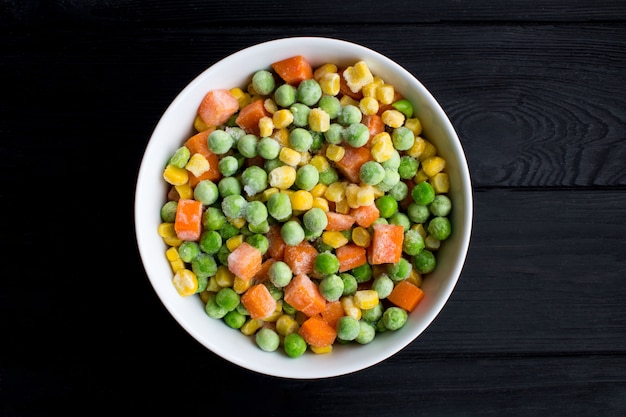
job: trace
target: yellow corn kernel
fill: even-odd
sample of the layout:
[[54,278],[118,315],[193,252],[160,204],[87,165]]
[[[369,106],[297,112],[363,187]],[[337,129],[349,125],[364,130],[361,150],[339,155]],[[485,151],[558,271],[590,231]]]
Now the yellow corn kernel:
[[340,89],[340,77],[338,73],[325,73],[318,81],[322,91],[325,95],[335,96],[339,93]]
[[367,96],[362,98],[359,102],[359,107],[361,111],[364,115],[370,115],[377,114],[379,110],[379,102],[376,98],[372,97],[367,97]]
[[424,151],[426,147],[426,140],[420,136],[415,135],[415,139],[414,142],[411,148],[406,151],[406,154],[418,160],[420,156]]
[[302,151],[304,152],[300,152],[300,162],[297,164],[300,166],[307,165],[311,159],[312,157],[312,155],[307,151]]
[[380,85],[384,84],[383,80],[378,77],[374,77],[373,82],[369,83],[362,88],[362,93],[364,97],[371,97],[375,98],[376,96],[376,91]]
[[417,286],[420,287],[422,283],[422,275],[413,268],[412,268],[408,278],[406,278],[407,281],[412,283]]
[[295,183],[297,171],[293,166],[288,165],[284,165],[272,169],[268,175],[268,182],[271,187],[281,190],[285,190],[291,187]]
[[378,294],[375,290],[358,290],[354,295],[354,302],[356,306],[362,310],[370,309],[374,307],[379,303],[379,299]]
[[347,205],[351,208],[356,208],[360,206],[358,199],[358,195],[360,188],[358,184],[351,183],[346,186],[345,191],[345,198]]
[[328,186],[326,191],[323,196],[329,201],[333,202],[337,202],[343,200],[345,196],[346,183],[342,182],[334,182]]
[[327,187],[325,184],[321,183],[317,183],[310,191],[311,194],[314,198],[319,197],[323,197]]
[[278,111],[278,107],[274,100],[271,98],[266,98],[264,101],[264,107],[266,111],[272,115],[273,115]]
[[201,132],[208,129],[209,127],[199,115],[197,115],[194,120],[194,129],[199,132]]
[[425,238],[427,235],[427,233],[422,223],[418,223],[411,226],[411,230],[415,230],[416,231],[420,234],[422,238]]
[[[372,145],[370,150],[372,156],[375,161],[381,163],[386,161],[390,159],[393,155],[395,150],[390,136],[387,132],[383,132],[376,135],[372,138]],[[382,138],[376,141],[373,140],[378,136],[382,136]]]
[[279,154],[279,160],[288,165],[294,167],[298,165],[301,159],[301,154],[297,151],[288,147],[283,147]]
[[236,98],[239,104],[239,109],[241,109],[250,103],[250,95],[242,90],[241,88],[237,87],[236,87],[229,90],[232,95]]
[[356,226],[352,231],[352,241],[357,245],[361,247],[369,247],[371,243],[371,237],[367,229],[360,226]]
[[290,196],[290,200],[291,204],[293,210],[303,211],[308,210],[312,207],[313,203],[313,198],[310,192],[303,190],[297,190]]
[[185,168],[197,177],[201,175],[210,169],[210,164],[206,157],[199,153],[194,153],[190,158],[185,167]]
[[384,84],[379,86],[376,90],[376,98],[380,103],[385,104],[391,104],[394,100],[395,94],[395,90],[392,84]]
[[258,319],[254,319],[250,318],[241,326],[239,330],[245,335],[249,336],[253,335],[256,331],[260,329],[263,323],[263,321]]
[[236,248],[242,244],[244,240],[244,237],[241,233],[240,235],[233,236],[227,239],[226,241],[226,245],[230,252],[234,251]]
[[426,181],[429,179],[428,175],[426,174],[422,168],[419,168],[414,178],[414,181],[416,184],[421,182]]
[[448,193],[450,185],[449,178],[448,174],[444,172],[441,172],[436,174],[427,181],[432,185],[434,190],[436,194],[441,194]]
[[335,144],[331,144],[327,146],[325,154],[328,159],[328,160],[336,162],[340,161],[344,156],[345,154],[345,148],[337,145]]
[[322,242],[336,249],[345,245],[348,243],[348,239],[339,231],[324,231],[322,234]]
[[216,275],[209,277],[209,278],[207,286],[206,291],[215,293],[219,291],[222,287],[217,283],[217,275]]
[[280,109],[275,112],[272,117],[272,122],[273,120],[274,127],[279,129],[286,128],[292,123],[294,118],[293,114],[290,110],[286,109]]
[[316,346],[310,345],[309,348],[313,353],[318,354],[327,354],[332,353],[333,347],[332,345],[320,346]]
[[369,185],[365,185],[360,187],[359,186],[359,190],[357,194],[357,204],[360,206],[367,206],[373,204],[376,197],[375,187]]
[[283,313],[282,304],[282,300],[278,300],[276,304],[276,307],[273,313],[272,313],[267,317],[263,319],[263,321],[268,322],[275,322]]
[[429,141],[425,139],[424,138],[425,145],[424,149],[418,158],[420,162],[425,160],[426,159],[437,154],[437,150],[435,146]]
[[242,294],[249,289],[252,283],[252,282],[251,278],[250,280],[243,279],[237,276],[236,275],[233,281],[233,290],[238,294]]
[[434,155],[425,159],[421,162],[421,166],[426,174],[430,177],[432,177],[443,170],[446,165],[446,160],[439,156]]
[[243,228],[245,226],[246,222],[245,218],[241,217],[237,218],[228,218],[228,221],[234,226],[239,229]]
[[180,198],[185,199],[189,199],[193,198],[193,190],[190,184],[189,183],[185,183],[185,184],[174,186]]
[[183,240],[178,238],[179,237],[163,237],[163,241],[166,245],[175,247],[179,247],[182,244]]
[[171,247],[167,249],[165,253],[166,257],[169,262],[172,262],[180,259],[180,256],[178,251],[175,247]]
[[345,315],[355,318],[356,320],[360,320],[362,315],[361,309],[357,307],[354,301],[354,296],[351,295],[347,296],[343,296],[340,300],[340,302],[344,311]]
[[186,266],[183,260],[182,259],[178,259],[178,260],[171,261],[170,264],[173,273],[174,272],[175,273],[181,270],[186,268]]
[[216,272],[215,277],[215,281],[217,285],[221,288],[230,287],[231,289],[234,284],[235,275],[224,265],[219,265]]
[[198,289],[198,282],[197,277],[195,273],[187,269],[183,269],[176,272],[172,280],[174,286],[177,291],[181,296],[186,297],[195,294]]
[[358,101],[347,95],[343,95],[340,99],[340,104],[343,106],[349,105],[353,105],[358,107],[359,103]]
[[289,146],[289,131],[286,127],[281,129],[276,129],[273,134],[272,137],[274,139],[282,146],[280,147],[285,147]]
[[205,305],[208,301],[209,299],[212,294],[210,291],[204,290],[199,293],[200,298]]
[[327,63],[322,65],[316,69],[315,70],[313,74],[313,78],[317,81],[319,81],[325,74],[332,73],[337,73],[338,69],[336,65],[331,63]]
[[292,333],[296,332],[300,326],[293,316],[286,314],[281,314],[276,321],[276,330],[280,335],[285,336]]
[[254,88],[252,82],[251,82],[247,85],[246,89],[247,93],[251,95],[251,96],[255,96],[259,94],[257,92]]
[[158,225],[157,232],[162,238],[177,237],[176,232],[174,227],[174,223],[170,222],[164,222]]
[[188,171],[184,168],[180,168],[173,166],[175,165],[168,164],[165,169],[163,174],[163,178],[164,178],[166,182],[172,185],[180,185],[184,184],[188,182],[189,176]]
[[266,202],[271,196],[272,195],[279,192],[279,189],[276,187],[272,187],[265,189],[261,194],[261,201]]
[[323,172],[327,171],[330,167],[330,165],[327,159],[322,155],[314,155],[309,162],[309,164],[314,166],[320,173]]
[[420,120],[416,117],[411,117],[413,118],[406,118],[404,126],[411,130],[414,134],[415,136],[419,136],[422,132],[422,125]]
[[310,110],[308,117],[308,123],[311,130],[317,132],[325,132],[329,129],[330,125],[330,117],[327,112],[320,108],[314,108]]
[[374,78],[367,65],[364,61],[358,61],[352,66],[347,67],[344,71],[343,74],[347,84],[351,91],[355,93],[361,90],[363,86],[364,86],[372,82]]
[[313,197],[313,201],[312,208],[319,208],[326,212],[330,211],[329,210],[329,204],[327,200],[322,197]]
[[361,185],[365,187],[370,187],[373,191],[375,199],[382,196],[386,193],[378,187],[377,186],[373,186],[368,184]]
[[405,120],[404,114],[397,110],[388,109],[384,111],[381,116],[384,124],[392,128],[397,128],[403,125]]
[[266,137],[271,135],[274,129],[274,124],[272,118],[268,116],[264,116],[259,119],[259,120],[258,124],[260,137]]
[[439,249],[441,244],[441,241],[431,235],[429,235],[424,239],[425,249],[432,251],[435,251]]
[[345,214],[349,214],[350,209],[351,209],[348,203],[346,198],[343,199],[337,202],[335,202],[335,211],[338,213]]

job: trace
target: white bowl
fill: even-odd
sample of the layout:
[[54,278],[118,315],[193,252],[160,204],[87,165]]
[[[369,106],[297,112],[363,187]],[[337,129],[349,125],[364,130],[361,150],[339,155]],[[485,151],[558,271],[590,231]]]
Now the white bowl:
[[[365,369],[392,356],[412,342],[430,325],[448,300],[460,276],[469,246],[473,215],[472,191],[469,171],[463,149],[454,128],[439,104],[427,89],[408,71],[382,54],[362,46],[342,40],[314,37],[295,37],[269,41],[246,48],[223,59],[211,66],[190,82],[171,103],[156,126],[145,151],[138,175],[135,198],[135,225],[138,247],[146,273],[156,293],[169,312],[188,333],[209,350],[234,364],[262,374],[295,379],[311,379],[337,376]],[[314,67],[329,62],[339,65],[351,65],[360,60],[365,61],[373,73],[392,85],[412,102],[424,129],[423,136],[434,143],[440,154],[446,159],[451,188],[449,193],[453,206],[451,217],[453,232],[437,253],[437,269],[425,277],[422,287],[425,293],[424,299],[410,315],[407,324],[399,331],[379,333],[370,344],[335,345],[331,354],[314,354],[310,352],[297,358],[290,358],[280,350],[273,352],[266,352],[257,347],[252,339],[227,326],[222,321],[208,317],[198,296],[184,298],[179,295],[172,284],[172,273],[165,255],[166,246],[156,232],[160,221],[160,209],[165,200],[166,186],[162,176],[165,163],[173,153],[193,133],[192,128],[198,106],[206,92],[212,89],[246,86],[255,70],[270,67],[271,63],[294,55],[305,55]]]

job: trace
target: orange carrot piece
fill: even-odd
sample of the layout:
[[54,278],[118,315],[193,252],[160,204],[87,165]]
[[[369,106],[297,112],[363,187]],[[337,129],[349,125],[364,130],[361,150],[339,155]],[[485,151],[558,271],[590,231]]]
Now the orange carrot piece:
[[299,245],[291,246],[285,245],[283,261],[289,265],[294,275],[303,274],[311,274],[314,270],[314,261],[318,254],[317,249],[308,241],[305,240],[298,244]]
[[339,272],[344,272],[348,270],[352,269],[367,263],[366,249],[355,244],[351,242],[347,244],[336,249],[336,256],[339,261]]
[[193,173],[189,172],[189,182],[192,187],[194,187],[201,181],[205,179],[216,181],[222,178],[218,168],[219,159],[217,155],[211,152],[208,147],[208,135],[216,129],[210,127],[209,129],[198,133],[189,138],[184,144],[189,150],[191,155],[197,153],[203,155],[209,163],[209,170],[199,176],[195,176]]
[[269,231],[264,235],[268,238],[269,244],[267,252],[272,259],[279,260],[283,260],[286,245],[281,235],[279,225],[271,225]]
[[304,56],[297,55],[273,63],[271,66],[280,78],[288,84],[296,86],[302,81],[306,79],[311,79],[313,76],[313,70],[311,64]]
[[283,298],[288,304],[309,317],[321,313],[325,310],[327,301],[322,295],[317,285],[305,274],[299,274],[294,277],[284,289],[284,294]]
[[371,138],[377,134],[384,132],[385,126],[381,116],[377,114],[373,114],[371,115],[364,115],[361,122],[368,127],[369,133]]
[[351,228],[355,222],[355,218],[348,214],[344,214],[331,211],[327,211],[326,214],[328,221],[327,225],[324,230],[331,231],[342,231],[347,230]]
[[259,120],[263,117],[271,115],[265,108],[263,99],[259,99],[250,103],[241,109],[235,120],[236,124],[247,133],[259,136],[260,132],[259,125]]
[[268,277],[269,270],[272,264],[276,262],[276,260],[272,258],[268,258],[262,262],[261,267],[257,273],[253,277],[255,280],[260,282],[266,280]]
[[243,242],[227,256],[228,269],[236,276],[246,281],[250,280],[252,278],[260,271],[262,264],[262,254],[260,250],[246,242]]
[[223,89],[217,89],[208,92],[204,97],[198,108],[198,114],[208,127],[209,126],[214,127],[223,124],[239,110],[239,101],[231,94],[229,90]]
[[251,318],[256,319],[263,319],[268,317],[275,312],[277,305],[277,301],[274,299],[269,290],[264,284],[260,283],[252,286],[242,295],[240,300],[250,315]]
[[373,265],[387,263],[395,263],[399,261],[402,255],[402,248],[404,236],[404,230],[403,226],[391,224],[375,224],[373,227],[374,230],[371,244],[368,248],[368,257],[369,263]]
[[298,332],[309,345],[318,347],[332,345],[335,340],[337,335],[336,330],[332,327],[319,315],[315,315],[310,317],[300,325]]
[[375,220],[377,220],[380,216],[379,210],[375,204],[369,204],[371,205],[361,206],[351,209],[349,213],[355,220],[358,225],[362,227],[367,228],[371,226]]
[[178,238],[187,241],[197,241],[200,237],[202,229],[202,219],[203,207],[201,202],[193,199],[179,199],[176,212],[174,226],[175,231]]
[[337,170],[353,183],[360,183],[360,169],[363,164],[368,161],[373,160],[370,150],[366,147],[360,147],[356,148],[348,145],[344,145],[345,152],[343,158],[336,163]]
[[322,318],[333,328],[336,329],[337,323],[340,318],[345,315],[344,309],[339,300],[336,301],[328,302],[325,309],[321,314]]
[[408,312],[412,312],[423,298],[425,294],[423,290],[407,280],[404,280],[397,283],[387,298],[391,303],[408,311]]

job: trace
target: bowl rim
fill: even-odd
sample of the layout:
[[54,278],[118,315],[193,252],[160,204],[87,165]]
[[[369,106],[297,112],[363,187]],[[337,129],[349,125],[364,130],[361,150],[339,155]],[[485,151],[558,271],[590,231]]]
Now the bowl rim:
[[[460,277],[468,253],[473,220],[473,194],[468,164],[459,138],[451,122],[439,103],[414,75],[399,64],[381,53],[358,43],[334,38],[311,36],[296,36],[275,39],[251,45],[216,61],[191,80],[177,95],[161,116],[146,145],[137,176],[134,204],[134,217],[136,241],[145,272],[157,296],[181,327],[211,352],[236,365],[255,372],[276,377],[298,379],[313,379],[339,376],[363,370],[379,363],[396,354],[420,336],[439,314],[448,300]],[[372,344],[358,346],[358,354],[350,354],[356,361],[338,366],[328,359],[338,355],[335,351],[330,355],[315,355],[314,363],[321,366],[298,366],[301,358],[276,361],[269,357],[265,360],[250,361],[246,355],[234,355],[232,349],[225,349],[207,338],[180,310],[181,301],[173,298],[171,281],[167,283],[170,288],[166,288],[163,283],[156,281],[157,269],[151,259],[154,255],[154,241],[156,230],[147,233],[150,217],[145,214],[147,203],[140,198],[146,194],[148,177],[153,175],[148,163],[157,146],[158,139],[171,128],[166,123],[179,105],[211,75],[228,66],[239,63],[248,55],[264,56],[273,51],[293,51],[282,55],[286,57],[293,54],[294,45],[307,57],[306,51],[324,47],[334,49],[336,56],[339,47],[348,49],[349,61],[355,62],[354,57],[359,56],[367,62],[375,75],[383,68],[394,73],[400,82],[390,82],[401,91],[409,88],[429,103],[433,119],[439,122],[444,134],[452,139],[449,144],[454,148],[460,193],[463,207],[461,235],[456,242],[457,260],[451,270],[445,286],[437,290],[442,292],[440,297],[433,301],[420,323],[413,332],[398,338],[391,347],[385,346],[384,353],[380,353],[380,349],[375,349],[377,337]],[[279,354],[263,352],[257,347],[252,347],[267,356]],[[339,354],[343,359],[348,355]],[[332,367],[322,366],[331,363]],[[238,333],[227,327],[234,334]]]

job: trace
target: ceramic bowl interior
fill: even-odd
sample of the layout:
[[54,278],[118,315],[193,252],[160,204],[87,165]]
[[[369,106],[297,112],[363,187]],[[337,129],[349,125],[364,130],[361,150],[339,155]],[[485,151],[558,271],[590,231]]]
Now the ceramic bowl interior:
[[[380,53],[360,45],[337,39],[310,37],[296,37],[270,41],[249,47],[224,58],[201,73],[186,86],[167,108],[155,128],[143,155],[137,179],[135,199],[135,225],[138,248],[148,279],[167,310],[189,334],[213,353],[237,365],[259,373],[285,378],[308,379],[331,377],[359,371],[381,362],[395,354],[412,342],[427,328],[440,312],[449,298],[460,276],[469,246],[473,214],[473,206],[470,176],[464,152],[454,128],[439,103],[416,77],[399,65]],[[332,353],[318,355],[308,352],[299,358],[290,358],[280,352],[266,352],[257,347],[252,339],[227,326],[221,321],[207,317],[199,297],[181,297],[173,287],[170,266],[164,254],[166,247],[156,230],[161,221],[159,213],[164,200],[167,188],[162,176],[165,163],[176,149],[193,133],[192,128],[198,105],[206,92],[212,89],[246,86],[255,70],[269,68],[271,63],[294,55],[305,55],[314,67],[327,63],[334,63],[339,66],[353,64],[360,60],[365,61],[373,73],[392,85],[412,102],[424,129],[423,136],[434,143],[447,162],[446,169],[450,178],[451,188],[449,193],[453,206],[451,217],[454,232],[437,253],[438,265],[435,271],[425,277],[422,288],[425,292],[425,298],[410,315],[407,324],[399,331],[378,334],[372,343],[364,345],[335,345]]]

